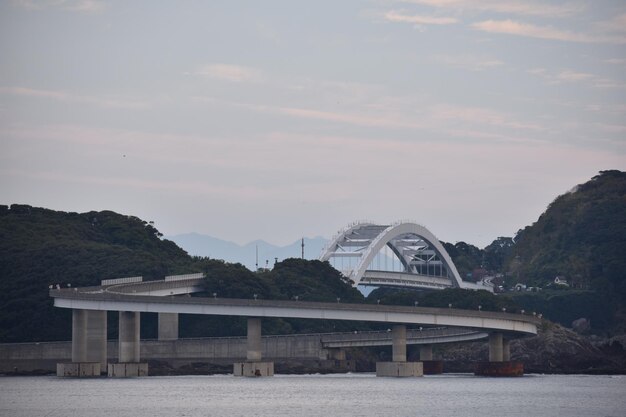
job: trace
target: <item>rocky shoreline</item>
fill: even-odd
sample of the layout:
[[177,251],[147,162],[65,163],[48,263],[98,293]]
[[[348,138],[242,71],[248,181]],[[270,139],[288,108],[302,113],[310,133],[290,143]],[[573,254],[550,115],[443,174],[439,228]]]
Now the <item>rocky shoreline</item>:
[[[625,336],[603,339],[598,337],[581,335],[560,325],[544,320],[538,331],[537,336],[511,341],[511,360],[523,362],[526,373],[567,374],[626,374],[626,351],[624,347]],[[476,342],[468,344],[458,345],[442,348],[437,352],[440,359],[444,360],[445,372],[472,372],[471,363],[488,359],[488,349],[486,343]]]

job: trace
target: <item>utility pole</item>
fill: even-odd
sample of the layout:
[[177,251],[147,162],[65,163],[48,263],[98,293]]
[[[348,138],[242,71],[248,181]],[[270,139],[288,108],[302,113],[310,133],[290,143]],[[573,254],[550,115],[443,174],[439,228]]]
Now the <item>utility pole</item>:
[[255,272],[258,272],[258,244],[256,246],[256,259],[255,268],[256,266]]
[[304,249],[305,245],[304,242],[304,238],[302,238],[301,243],[301,258],[304,259]]

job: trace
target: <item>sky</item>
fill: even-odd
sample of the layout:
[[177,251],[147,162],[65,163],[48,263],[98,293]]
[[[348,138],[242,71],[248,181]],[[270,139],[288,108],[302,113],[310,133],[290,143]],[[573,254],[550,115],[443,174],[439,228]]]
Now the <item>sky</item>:
[[330,237],[352,221],[367,220],[385,224],[406,219],[422,224],[442,240],[485,246],[499,236],[510,236],[535,221],[552,200],[605,169],[626,169],[626,1],[414,0],[306,1],[191,1],[9,0],[0,2],[0,204],[25,204],[72,212],[110,210],[152,221],[164,235],[198,232],[242,244],[257,239],[284,245],[305,236]]

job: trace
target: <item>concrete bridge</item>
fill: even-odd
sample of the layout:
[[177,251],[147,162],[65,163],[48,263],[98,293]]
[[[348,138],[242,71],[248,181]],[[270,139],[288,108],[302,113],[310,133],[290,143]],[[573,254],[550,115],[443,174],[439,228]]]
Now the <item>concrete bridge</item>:
[[193,297],[177,296],[201,291],[201,274],[167,277],[162,281],[141,282],[141,277],[103,281],[103,286],[95,287],[49,290],[56,307],[73,309],[72,334],[72,364],[59,364],[58,375],[98,375],[107,364],[106,311],[119,311],[118,363],[108,363],[108,375],[113,376],[147,375],[147,364],[140,362],[140,346],[139,333],[141,312],[159,313],[159,338],[178,338],[178,313],[241,316],[248,317],[248,325],[246,361],[235,363],[234,369],[235,375],[273,375],[273,362],[262,362],[261,318],[268,317],[323,319],[382,322],[392,324],[391,341],[393,348],[393,362],[377,363],[377,374],[383,376],[412,376],[421,374],[421,363],[406,362],[407,324],[469,328],[489,336],[490,362],[508,362],[508,339],[535,334],[540,320],[532,316],[503,313],[465,310],[360,304],[306,302],[302,301],[225,299],[217,297]]

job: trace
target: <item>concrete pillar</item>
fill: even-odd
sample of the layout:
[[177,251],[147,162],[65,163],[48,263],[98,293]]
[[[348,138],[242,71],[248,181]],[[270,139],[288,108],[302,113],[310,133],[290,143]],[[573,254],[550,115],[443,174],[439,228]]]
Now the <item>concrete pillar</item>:
[[87,362],[87,310],[77,309],[72,309],[72,362]]
[[133,312],[119,311],[119,362],[140,362],[140,312]]
[[503,362],[503,337],[502,333],[491,333],[489,336],[489,362]]
[[328,358],[332,360],[341,360],[345,361],[346,359],[346,353],[345,349],[339,348],[329,348],[328,351]]
[[107,311],[91,310],[87,310],[86,339],[86,362],[99,362],[101,366],[101,372],[106,372],[107,366]]
[[510,361],[510,341],[506,339],[504,339],[503,342],[503,361]]
[[178,330],[179,324],[178,317],[178,313],[158,313],[158,340],[178,340]]
[[249,317],[247,321],[247,361],[260,361],[262,356],[262,348],[261,325],[261,319],[259,318]]
[[392,331],[392,362],[406,362],[406,325],[394,325]]
[[433,361],[432,345],[421,345],[420,348],[420,353],[419,357],[421,361]]

